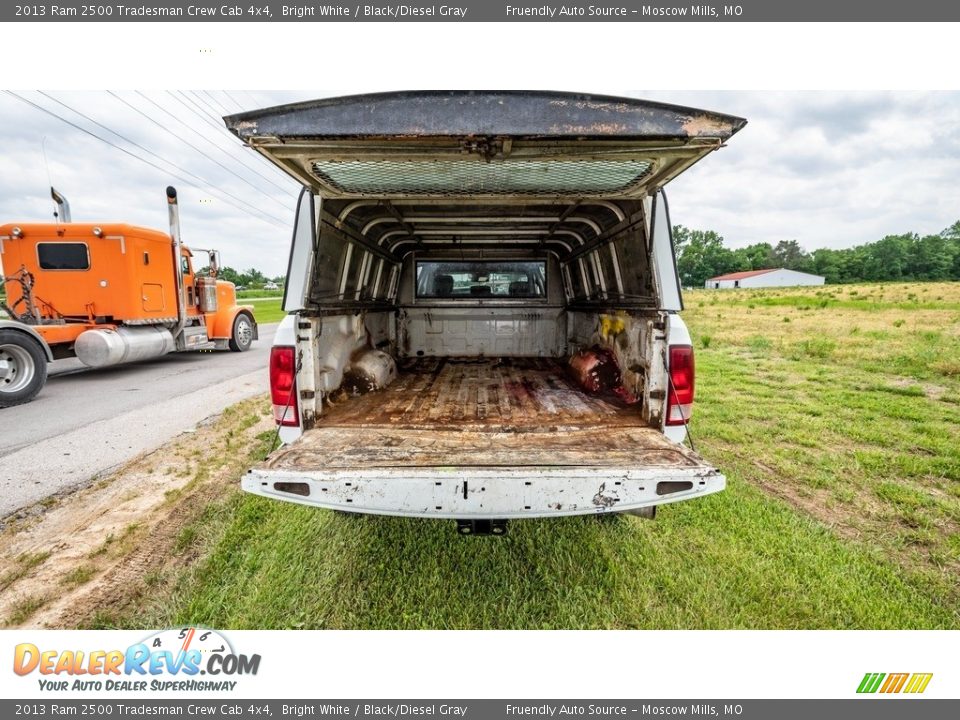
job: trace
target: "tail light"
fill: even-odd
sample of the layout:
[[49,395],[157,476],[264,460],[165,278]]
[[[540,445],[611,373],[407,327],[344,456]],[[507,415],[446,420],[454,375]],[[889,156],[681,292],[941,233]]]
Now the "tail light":
[[667,402],[666,425],[670,426],[683,425],[689,421],[692,412],[694,397],[695,368],[693,347],[689,345],[674,345],[669,347],[669,374],[671,385],[667,390]]
[[295,350],[292,346],[276,346],[271,349],[270,362],[270,385],[275,422],[283,426],[299,426],[298,400],[296,394],[296,373]]

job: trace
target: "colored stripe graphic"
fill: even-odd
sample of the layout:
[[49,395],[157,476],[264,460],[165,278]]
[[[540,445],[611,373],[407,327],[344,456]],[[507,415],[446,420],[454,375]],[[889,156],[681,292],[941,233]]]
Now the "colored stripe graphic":
[[911,677],[910,681],[904,691],[906,693],[923,693],[932,678],[932,673],[916,673]]
[[881,673],[866,673],[856,691],[860,694],[870,694],[878,692],[885,694],[909,693],[914,694],[923,693],[932,679],[933,673],[892,673],[888,675]]
[[857,693],[875,693],[885,675],[885,673],[866,673],[857,690]]
[[890,673],[880,690],[881,693],[899,693],[907,680],[909,673]]

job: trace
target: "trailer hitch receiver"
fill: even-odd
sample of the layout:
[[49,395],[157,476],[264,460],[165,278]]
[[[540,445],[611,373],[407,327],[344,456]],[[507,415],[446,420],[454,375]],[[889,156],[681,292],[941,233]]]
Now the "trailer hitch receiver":
[[457,520],[457,532],[462,535],[466,536],[473,535],[489,535],[502,536],[507,534],[507,521],[496,519],[480,519],[478,520]]

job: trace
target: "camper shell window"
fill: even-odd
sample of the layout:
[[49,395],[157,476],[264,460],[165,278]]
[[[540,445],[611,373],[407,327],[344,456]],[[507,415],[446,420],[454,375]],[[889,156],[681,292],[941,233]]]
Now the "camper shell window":
[[441,299],[479,299],[485,297],[503,299],[521,299],[544,298],[546,294],[546,263],[542,261],[485,261],[417,261],[416,266],[416,286],[418,298]]
[[78,243],[44,242],[37,245],[38,262],[41,269],[46,270],[89,270],[90,264],[88,247],[86,243]]

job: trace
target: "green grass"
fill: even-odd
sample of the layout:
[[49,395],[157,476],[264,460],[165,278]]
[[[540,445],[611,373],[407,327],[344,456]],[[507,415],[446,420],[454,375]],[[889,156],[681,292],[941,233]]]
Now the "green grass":
[[27,620],[38,610],[48,603],[49,598],[44,595],[31,595],[20,598],[14,602],[10,609],[10,613],[5,620],[5,624],[9,626],[14,626],[19,625]]
[[23,554],[15,558],[15,563],[13,567],[0,574],[0,591],[5,590],[22,577],[26,575],[29,571],[43,563],[52,554],[48,551],[37,553],[29,553]]
[[[843,537],[882,556],[904,576],[923,577],[932,598],[948,598],[960,605],[960,406],[954,401],[960,394],[960,384],[951,363],[960,353],[960,328],[954,308],[960,298],[959,284],[888,284],[822,289],[818,292],[897,300],[869,311],[832,306],[797,311],[788,327],[781,324],[782,305],[747,310],[737,293],[720,296],[703,291],[687,294],[693,309],[686,317],[695,337],[708,332],[713,344],[698,353],[698,397],[695,428],[702,452],[722,466],[727,473],[788,502]],[[902,297],[930,295],[942,298],[941,309],[902,312],[898,306]],[[717,305],[728,312],[739,305],[740,322],[715,321]],[[797,289],[780,291],[797,296]],[[756,337],[770,339],[759,345]]]
[[279,290],[272,290],[256,289],[237,291],[236,295],[238,299],[263,298],[282,298],[283,292],[282,288]]
[[255,318],[258,324],[262,324],[279,322],[286,314],[281,307],[281,299],[277,299],[254,303],[250,304],[253,308]]
[[85,584],[90,581],[96,572],[96,568],[89,564],[84,564],[76,567],[61,577],[61,584],[71,587],[75,587]]
[[132,619],[140,627],[185,623],[236,628],[844,628],[957,627],[956,605],[932,595],[919,578],[903,574],[876,554],[847,544],[811,519],[771,499],[748,484],[735,482],[725,494],[663,510],[655,523],[624,516],[604,521],[594,518],[516,522],[506,538],[460,538],[447,522],[345,516],[236,494],[200,520],[211,537],[206,556],[193,570],[182,575],[148,614]]
[[232,492],[208,507],[178,538],[178,549],[192,548],[197,561],[155,582],[151,604],[128,617],[97,619],[100,623],[143,628],[190,623],[233,628],[960,628],[960,378],[950,362],[960,354],[960,331],[953,305],[960,303],[960,286],[937,286],[928,294],[945,298],[939,310],[883,307],[875,311],[818,302],[826,291],[865,301],[884,295],[896,306],[903,295],[920,293],[901,286],[864,285],[782,293],[807,297],[805,306],[758,302],[759,294],[695,292],[687,294],[687,318],[697,347],[698,393],[693,429],[698,450],[724,470],[730,487],[722,494],[662,508],[655,523],[630,517],[516,521],[505,539],[456,536],[452,522],[345,516]]

